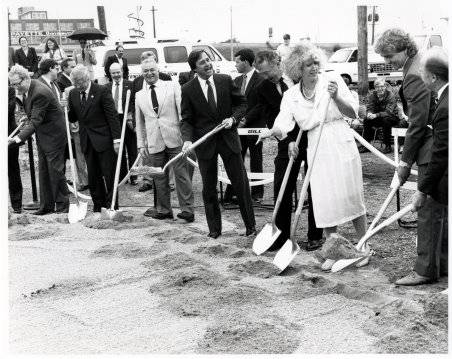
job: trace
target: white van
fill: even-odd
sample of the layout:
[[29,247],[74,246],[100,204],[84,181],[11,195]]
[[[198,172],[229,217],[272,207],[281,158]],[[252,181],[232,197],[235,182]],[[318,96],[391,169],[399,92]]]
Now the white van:
[[[325,71],[335,71],[340,74],[343,78],[347,78],[352,83],[358,83],[358,47],[351,47],[349,48],[344,48],[336,51],[329,59],[325,67]],[[401,71],[397,70],[390,64],[386,64],[384,58],[375,52],[372,47],[369,47],[368,52],[368,80],[370,83],[374,82],[377,77],[384,77],[389,81],[398,82],[402,80],[403,75]]]
[[[141,74],[140,57],[143,52],[148,51],[152,51],[156,56],[159,65],[160,71],[167,73],[175,80],[177,80],[179,72],[190,71],[188,63],[188,54],[195,49],[204,49],[212,61],[215,72],[229,74],[234,79],[238,74],[234,62],[226,60],[219,51],[209,44],[201,43],[197,43],[193,44],[186,42],[175,40],[169,40],[149,41],[145,40],[143,41],[132,41],[136,43],[124,43],[124,57],[127,58],[129,70],[129,79],[132,80]],[[108,79],[105,75],[104,68],[107,58],[115,54],[116,45],[113,44],[104,46],[93,47],[97,61],[97,65],[94,68],[95,79],[101,84],[108,83]]]

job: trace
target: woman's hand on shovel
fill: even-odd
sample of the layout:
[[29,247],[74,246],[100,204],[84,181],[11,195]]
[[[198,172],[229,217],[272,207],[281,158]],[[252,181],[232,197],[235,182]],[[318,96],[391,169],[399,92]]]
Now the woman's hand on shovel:
[[141,148],[140,147],[139,151],[142,158],[146,160],[148,159],[149,155],[148,149],[145,147]]
[[294,157],[292,158],[296,159],[299,153],[299,149],[296,145],[295,141],[293,141],[289,143],[288,148],[288,153],[289,157]]
[[192,142],[190,141],[185,141],[182,148],[181,152],[186,156],[192,152],[190,148],[191,148],[192,144]]

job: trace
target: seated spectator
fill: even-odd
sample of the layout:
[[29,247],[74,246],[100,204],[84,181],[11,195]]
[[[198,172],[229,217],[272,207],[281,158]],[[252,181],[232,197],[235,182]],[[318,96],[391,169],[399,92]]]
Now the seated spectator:
[[[383,153],[389,153],[392,151],[391,142],[391,128],[399,126],[399,112],[395,95],[387,88],[385,78],[378,78],[374,84],[375,90],[369,95],[367,109],[367,115],[363,122],[364,128],[363,137],[368,141],[372,141],[374,134],[373,128],[381,127],[383,132],[383,142],[385,146]],[[369,151],[365,148],[361,147],[359,152],[364,152]]]

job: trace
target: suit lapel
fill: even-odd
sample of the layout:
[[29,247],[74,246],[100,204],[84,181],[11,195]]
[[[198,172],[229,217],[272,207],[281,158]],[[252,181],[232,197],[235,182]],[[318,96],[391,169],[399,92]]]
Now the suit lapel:
[[245,96],[248,96],[249,94],[249,93],[254,86],[254,85],[257,80],[257,75],[256,71],[254,71],[252,77],[251,75],[250,81],[249,81],[245,91]]
[[92,81],[90,91],[87,95],[86,103],[84,108],[82,111],[82,117],[85,117],[97,93],[95,85]]
[[448,92],[449,84],[445,89],[441,95],[441,96],[438,100],[437,106],[438,108],[441,103],[442,103],[445,98],[448,98]]
[[[194,92],[195,98],[197,98],[202,106],[205,107],[206,111],[213,117],[217,117],[212,110],[209,105],[201,87],[199,80],[194,80],[193,83]],[[219,97],[218,94],[218,87],[217,89],[217,101]],[[216,82],[214,86],[217,86]],[[217,103],[217,107],[218,109],[218,105]]]
[[166,100],[168,88],[168,83],[167,85],[164,81],[160,81],[162,82],[162,87],[163,93],[162,95],[162,91],[160,91],[157,93],[157,97],[159,104],[158,112],[157,117],[159,117]]

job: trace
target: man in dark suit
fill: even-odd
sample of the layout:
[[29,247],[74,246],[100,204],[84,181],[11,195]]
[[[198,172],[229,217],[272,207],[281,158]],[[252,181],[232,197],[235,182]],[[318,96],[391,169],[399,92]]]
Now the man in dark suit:
[[[146,83],[142,74],[133,80],[132,90],[132,94],[135,98],[136,93],[144,88]],[[143,176],[143,181],[142,185],[138,189],[139,192],[144,192],[152,189],[153,179],[149,176]],[[141,64],[145,60],[150,58],[157,62],[155,54],[151,51],[146,51],[141,54],[140,58]],[[159,71],[159,80],[164,81],[172,81],[171,76]],[[147,216],[152,216],[151,209],[149,209],[145,212]]]
[[[8,147],[8,182],[11,205],[15,213],[22,213],[22,198],[23,190],[20,173],[20,168],[18,159],[19,155],[19,145],[12,145]],[[16,129],[17,125],[15,119],[16,95],[14,87],[8,85],[8,136]]]
[[[257,102],[257,98],[255,90],[257,86],[264,78],[257,72],[253,66],[255,56],[251,49],[241,49],[234,55],[237,71],[242,74],[234,79],[235,86],[240,89],[240,93],[246,100],[243,105],[244,109],[244,117],[240,118],[239,128],[261,128],[266,126],[264,119],[261,115],[261,107]],[[256,144],[258,136],[249,135],[251,136],[240,136],[243,160],[249,148],[250,155],[250,171],[256,173],[263,173],[262,158],[262,149],[263,145],[261,142]],[[251,186],[251,192],[252,198],[254,202],[261,202],[263,197],[264,187],[262,186]],[[229,202],[232,196],[231,186],[227,186],[225,193],[225,202]]]
[[24,110],[30,120],[13,139],[9,140],[9,146],[21,144],[35,132],[38,151],[39,163],[40,209],[33,214],[40,215],[54,212],[67,213],[69,208],[69,194],[64,173],[64,151],[67,141],[63,110],[55,95],[49,87],[36,80],[31,80],[27,70],[19,65],[14,65],[9,72],[9,79],[12,86],[16,87],[17,91],[23,98]]
[[190,71],[182,72],[179,73],[178,80],[181,87],[186,83],[193,79],[195,77],[196,73],[195,71],[191,70]]
[[41,75],[38,80],[49,88],[55,96],[59,102],[61,97],[60,94],[60,89],[56,81],[57,79],[59,67],[58,63],[52,59],[45,59],[40,63],[39,68]]
[[442,276],[447,276],[448,272],[448,182],[448,119],[449,115],[448,98],[448,56],[442,49],[432,48],[425,53],[421,60],[421,75],[424,82],[431,91],[436,94],[436,104],[432,122],[433,132],[433,141],[431,153],[431,158],[424,176],[418,182],[418,189],[413,200],[414,208],[418,210],[430,202],[431,210],[431,220],[434,225],[432,229],[433,234],[428,243],[418,243],[418,255],[415,267],[415,272],[434,280]]
[[122,70],[123,77],[124,79],[128,79],[129,75],[129,70],[127,62],[127,58],[124,57],[124,50],[123,46],[119,45],[116,47],[116,51],[115,55],[108,57],[104,67],[105,73],[111,83],[112,79],[111,74],[109,69],[110,69],[111,64],[115,63],[119,63],[120,66]]
[[[431,118],[433,107],[433,94],[425,85],[420,76],[420,57],[416,44],[409,34],[400,29],[395,28],[384,31],[375,44],[375,51],[381,55],[385,60],[396,68],[403,70],[403,81],[399,92],[405,114],[407,114],[409,125],[406,134],[403,152],[397,170],[399,179],[401,184],[405,183],[410,173],[411,166],[416,162],[418,166],[418,181],[423,182],[431,156],[432,135],[431,126]],[[431,214],[432,206],[430,201],[418,210],[418,223],[417,227],[418,243],[418,249],[428,246],[432,239],[432,228],[433,224]],[[416,266],[414,271],[407,276],[394,282],[398,285],[411,285],[424,284],[430,282],[434,279],[426,267],[422,268]]]
[[[272,51],[266,50],[257,53],[255,64],[260,73],[265,79],[258,84],[256,88],[257,101],[261,107],[261,115],[264,119],[268,128],[272,128],[279,111],[283,93],[290,87],[294,85],[292,80],[284,75],[281,68],[279,55]],[[307,133],[303,133],[299,146],[299,154],[293,164],[286,187],[276,219],[276,226],[282,231],[278,238],[269,249],[271,251],[279,250],[290,236],[292,205],[292,194],[296,190],[296,186],[298,175],[302,161],[305,161],[305,171],[307,171],[307,158],[306,154],[307,144]],[[295,141],[300,127],[295,126],[294,130],[290,132],[287,138],[278,142],[278,152],[274,162],[275,166],[274,177],[274,202],[277,199],[282,183],[285,172],[289,162],[289,157],[288,152],[290,143]],[[323,229],[316,227],[309,185],[308,190],[308,201],[309,205],[308,214],[308,239],[307,250],[314,250],[319,248],[321,244]]]
[[[75,88],[70,92],[68,100],[69,122],[79,122],[80,145],[86,160],[88,172],[88,184],[94,206],[93,212],[101,212],[101,207],[110,208],[113,192],[114,178],[118,151],[120,144],[121,130],[112,96],[108,88],[90,81],[90,77],[87,67],[78,64],[71,73],[71,78]],[[114,207],[118,209],[118,201]]]
[[[110,67],[110,72],[113,82],[106,84],[107,87],[111,93],[114,100],[118,119],[122,129],[122,127],[126,102],[126,94],[129,89],[131,92],[127,116],[127,122],[125,131],[123,157],[121,161],[120,181],[126,176],[133,163],[135,162],[137,155],[137,139],[134,130],[133,114],[135,109],[134,96],[132,89],[133,85],[131,81],[124,79],[123,80],[121,66],[117,63],[113,63]],[[136,176],[130,176],[130,185],[136,185]],[[126,151],[127,153],[127,159],[126,156]]]
[[67,58],[62,61],[60,65],[62,71],[58,74],[56,82],[60,90],[60,92],[64,92],[65,89],[73,85],[70,78],[70,74],[72,70],[76,65],[75,61],[69,58]]
[[196,71],[197,77],[184,85],[182,89],[181,112],[182,116],[181,127],[182,137],[184,141],[183,152],[187,153],[192,142],[197,140],[221,123],[225,123],[227,127],[195,149],[203,184],[203,198],[207,222],[209,229],[209,237],[216,238],[221,235],[222,228],[221,221],[221,214],[217,194],[218,168],[218,154],[222,158],[228,177],[237,196],[241,214],[246,227],[245,236],[256,234],[254,213],[251,201],[250,189],[241,153],[240,140],[236,128],[242,113],[232,113],[232,105],[239,105],[242,101],[242,97],[238,92],[229,76],[220,74],[214,74],[213,67],[207,54],[201,50],[195,50],[190,53],[188,60],[191,69]]

